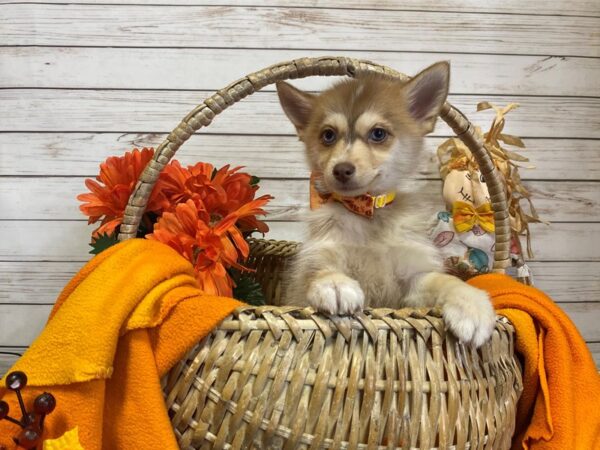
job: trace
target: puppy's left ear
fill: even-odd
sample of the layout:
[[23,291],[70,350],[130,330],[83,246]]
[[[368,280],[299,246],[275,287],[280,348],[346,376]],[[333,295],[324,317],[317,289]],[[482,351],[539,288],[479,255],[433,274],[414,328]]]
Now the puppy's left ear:
[[449,87],[449,75],[450,67],[449,62],[443,61],[434,64],[421,72],[414,77],[403,87],[408,105],[408,111],[411,116],[419,125],[424,134],[430,133],[433,129],[437,118],[443,105],[447,98]]
[[277,91],[281,106],[287,116],[294,125],[300,134],[307,126],[313,109],[315,96],[312,94],[304,92],[283,81],[276,83]]

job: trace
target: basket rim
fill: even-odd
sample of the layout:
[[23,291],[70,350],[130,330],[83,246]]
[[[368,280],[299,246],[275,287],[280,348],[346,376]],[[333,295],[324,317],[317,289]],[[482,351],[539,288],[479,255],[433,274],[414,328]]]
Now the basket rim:
[[[289,329],[298,341],[301,337],[302,333],[306,331],[321,331],[326,337],[330,337],[337,331],[347,340],[351,340],[353,331],[365,331],[373,342],[377,342],[381,331],[390,331],[400,336],[404,330],[411,330],[423,335],[435,331],[441,335],[454,336],[448,329],[443,319],[443,313],[440,307],[422,308],[406,307],[397,309],[391,308],[366,308],[361,312],[346,316],[329,315],[317,311],[309,306],[243,305],[237,308],[218,325],[215,330],[231,332],[238,331],[244,335],[254,330],[270,330],[278,340],[283,332]],[[509,319],[501,315],[497,315],[495,329],[500,332],[514,333],[514,328]]]

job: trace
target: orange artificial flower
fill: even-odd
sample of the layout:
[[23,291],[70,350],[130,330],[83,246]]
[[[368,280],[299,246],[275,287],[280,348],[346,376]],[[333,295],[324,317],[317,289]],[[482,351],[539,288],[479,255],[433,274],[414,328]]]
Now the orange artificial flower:
[[[252,178],[248,173],[238,172],[242,167],[231,168],[228,164],[217,171],[213,165],[206,163],[201,163],[183,168],[178,161],[172,161],[161,174],[159,184],[161,191],[167,198],[172,206],[191,199],[198,204],[202,204],[204,209],[210,213],[211,222],[215,222],[228,215],[254,199],[258,186],[252,183]],[[243,232],[257,230],[262,233],[268,232],[268,226],[253,215],[240,218],[238,225]]]
[[[247,259],[250,250],[243,234],[256,230],[265,233],[268,229],[267,225],[255,217],[266,214],[262,208],[272,197],[267,195],[254,199],[258,187],[251,176],[227,165],[217,170],[212,164],[200,163],[184,168],[175,160],[165,168],[153,190],[146,209],[146,214],[143,219],[146,230],[153,231],[145,237],[168,244],[193,264],[200,287],[207,293],[232,297],[234,283],[227,269],[247,270],[238,261]],[[121,223],[128,200],[142,171],[153,156],[155,150],[148,148],[135,149],[121,157],[110,157],[100,166],[101,170],[96,180],[86,179],[86,185],[91,192],[79,195],[78,199],[85,203],[80,206],[80,210],[89,217],[89,223],[101,221],[101,225],[93,234],[95,242],[100,234],[112,235]]]
[[172,247],[190,261],[194,266],[201,289],[210,294],[231,297],[234,285],[233,281],[227,272],[227,268],[245,269],[238,262],[239,258],[247,259],[249,252],[249,247],[240,230],[236,225],[241,219],[259,215],[265,215],[265,211],[261,209],[269,200],[271,196],[264,196],[247,203],[215,222],[201,201],[196,201],[189,199],[183,203],[179,203],[172,212],[164,212],[154,227],[154,232],[145,237],[160,241]]
[[[121,224],[127,202],[141,173],[154,154],[154,148],[144,148],[140,151],[136,148],[131,152],[127,152],[123,157],[109,157],[100,167],[100,173],[96,178],[97,182],[91,179],[85,181],[86,186],[91,192],[78,195],[77,199],[84,202],[79,208],[89,219],[87,223],[91,224],[101,220],[101,226],[94,231],[93,235],[106,234],[113,234],[116,228]],[[147,208],[147,212],[159,213],[169,205],[166,199],[155,187],[150,197]]]

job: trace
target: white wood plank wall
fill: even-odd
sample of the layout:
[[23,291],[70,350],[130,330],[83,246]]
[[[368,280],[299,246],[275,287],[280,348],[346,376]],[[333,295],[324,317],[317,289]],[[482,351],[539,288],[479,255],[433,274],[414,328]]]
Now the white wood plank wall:
[[[441,59],[452,61],[451,100],[477,122],[488,127],[490,113],[473,114],[477,101],[518,102],[522,107],[510,115],[506,131],[524,136],[535,170],[521,171],[542,216],[552,224],[532,226],[536,258],[531,264],[537,285],[548,292],[573,318],[600,364],[600,89],[600,3],[596,0],[541,0],[536,2],[479,0],[295,0],[238,0],[214,1],[201,5],[191,0],[14,1],[0,0],[0,373],[37,336],[60,289],[87,259],[89,230],[78,210],[75,195],[84,190],[83,179],[94,175],[101,160],[136,146],[156,146],[187,112],[216,89],[245,74],[278,61],[305,56],[339,54],[375,60],[410,74]],[[273,238],[298,238],[301,229],[296,221],[307,202],[307,172],[299,146],[270,86],[223,114],[202,136],[195,136],[183,147],[179,160],[242,164],[263,179],[263,189],[275,195],[271,217]],[[440,184],[433,160],[418,176],[418,182],[428,189],[432,200],[439,199]],[[450,130],[440,123],[427,145],[431,154]],[[303,88],[319,90],[331,80],[314,78],[296,82]]]

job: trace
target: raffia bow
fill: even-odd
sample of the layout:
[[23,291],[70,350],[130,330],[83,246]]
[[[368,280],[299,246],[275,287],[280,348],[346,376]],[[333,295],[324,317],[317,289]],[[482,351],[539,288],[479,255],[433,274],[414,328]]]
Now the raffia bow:
[[[482,138],[485,147],[489,152],[496,167],[504,177],[507,193],[511,228],[516,234],[526,236],[528,257],[532,258],[533,254],[529,227],[529,223],[542,223],[531,200],[531,194],[523,185],[518,170],[518,163],[529,162],[529,159],[515,152],[506,149],[503,145],[509,145],[521,148],[526,148],[520,137],[503,133],[506,114],[520,105],[512,102],[503,108],[498,107],[488,102],[480,102],[477,106],[477,111],[492,109],[497,113],[488,132],[482,133],[480,126],[475,128],[476,134]],[[437,154],[440,165],[440,175],[444,179],[451,170],[463,170],[474,171],[479,169],[478,165],[467,146],[458,138],[450,138],[440,145],[437,150]],[[525,200],[529,205],[530,214],[525,213],[521,205],[521,200]],[[534,166],[523,166],[527,168],[534,168]]]

